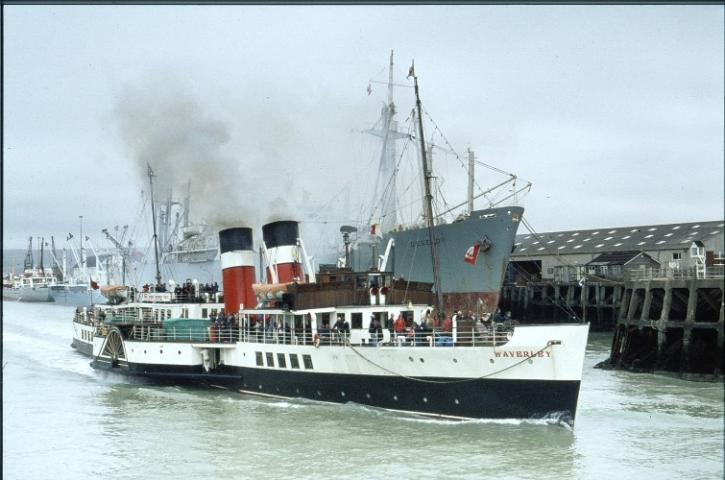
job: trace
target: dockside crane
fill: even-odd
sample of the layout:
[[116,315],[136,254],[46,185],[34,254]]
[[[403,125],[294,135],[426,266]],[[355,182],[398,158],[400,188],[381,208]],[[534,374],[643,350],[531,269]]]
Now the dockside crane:
[[[127,246],[123,246],[123,242],[129,225],[124,225],[120,239],[115,238],[108,230],[107,228],[102,229],[102,233],[104,233],[106,237],[117,249],[121,256],[122,264],[121,271],[122,269],[122,284],[126,285],[126,277],[127,259],[130,255],[130,250],[132,246],[132,242],[129,240]],[[113,229],[118,233],[118,225]]]
[[33,236],[29,237],[29,244],[28,249],[24,262],[24,270],[32,270],[34,266],[34,262],[32,248],[32,237]]

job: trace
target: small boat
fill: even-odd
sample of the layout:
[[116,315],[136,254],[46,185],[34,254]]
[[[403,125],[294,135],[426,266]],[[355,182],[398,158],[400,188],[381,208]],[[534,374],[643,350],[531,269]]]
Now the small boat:
[[33,257],[33,237],[29,237],[29,244],[24,263],[24,270],[22,274],[18,275],[11,274],[3,277],[3,299],[13,300],[25,302],[52,302],[53,300],[50,294],[50,287],[57,283],[57,279],[52,269],[44,267],[43,254],[43,249],[44,241],[39,238],[40,246],[40,261],[37,267]]
[[52,302],[53,299],[50,293],[50,288],[56,284],[57,280],[51,270],[31,269],[26,269],[23,274],[15,277],[9,277],[3,281],[3,299],[13,300],[25,302]]

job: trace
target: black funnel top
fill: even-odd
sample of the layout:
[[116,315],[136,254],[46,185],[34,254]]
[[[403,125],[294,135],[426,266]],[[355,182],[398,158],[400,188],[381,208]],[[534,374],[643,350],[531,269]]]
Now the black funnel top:
[[267,224],[262,227],[263,233],[263,239],[268,249],[281,246],[295,245],[299,234],[298,222],[294,221],[278,221]]
[[241,227],[227,229],[219,231],[220,248],[220,252],[224,253],[232,251],[247,250],[253,250],[253,232],[251,228]]

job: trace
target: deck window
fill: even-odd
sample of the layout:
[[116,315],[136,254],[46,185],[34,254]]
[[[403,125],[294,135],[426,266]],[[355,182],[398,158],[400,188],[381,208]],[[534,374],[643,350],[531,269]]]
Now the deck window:
[[255,352],[256,354],[256,362],[257,366],[263,366],[263,356],[262,352]]
[[300,367],[298,356],[297,354],[291,354],[289,355],[290,359],[290,364],[291,368],[295,369],[299,369]]
[[286,368],[286,364],[285,355],[282,353],[278,353],[277,355],[278,363],[278,367],[281,368]]
[[312,356],[304,354],[306,355],[303,355],[303,360],[305,369],[313,369],[313,364],[311,358],[311,357]]
[[351,314],[351,328],[354,329],[361,329],[362,327],[362,313],[358,312]]
[[274,357],[273,353],[267,351],[266,356],[267,367],[274,367]]

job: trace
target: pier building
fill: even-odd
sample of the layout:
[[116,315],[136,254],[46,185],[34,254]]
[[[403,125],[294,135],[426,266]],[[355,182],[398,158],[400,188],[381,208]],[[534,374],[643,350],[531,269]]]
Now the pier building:
[[514,250],[507,270],[500,303],[502,310],[511,310],[514,317],[524,322],[560,321],[564,318],[590,321],[594,330],[612,330],[618,322],[620,309],[625,298],[625,281],[658,278],[705,278],[722,277],[725,264],[724,221],[718,220],[697,222],[617,227],[539,233],[526,233],[517,235]]

